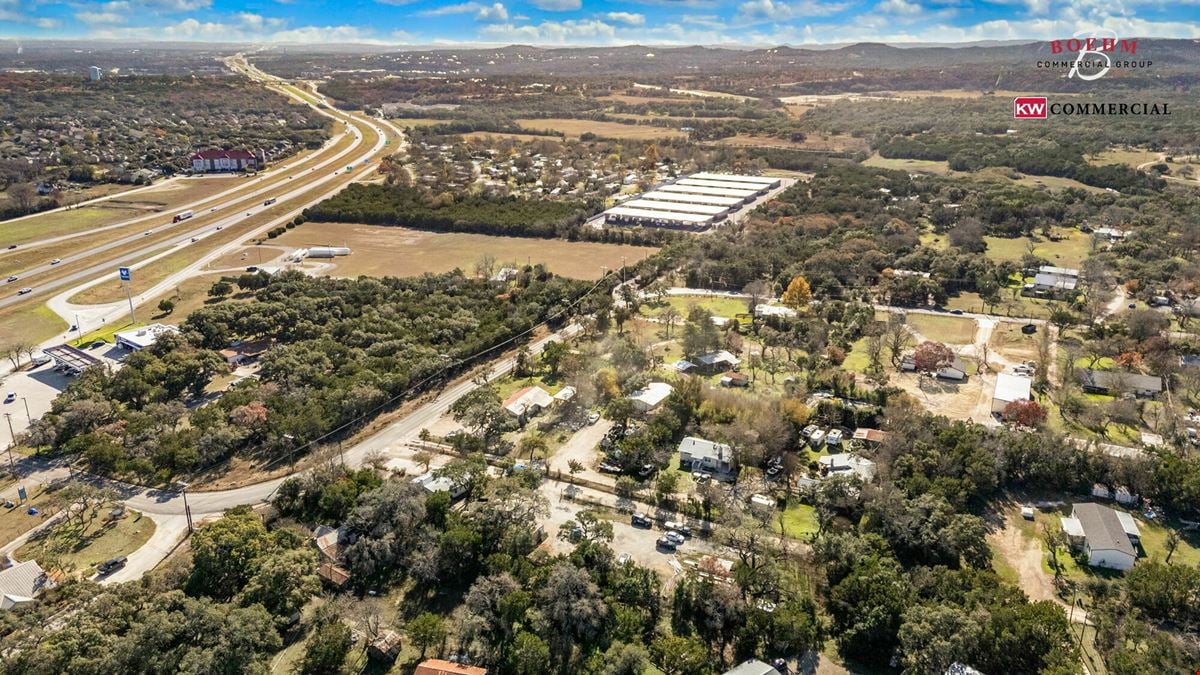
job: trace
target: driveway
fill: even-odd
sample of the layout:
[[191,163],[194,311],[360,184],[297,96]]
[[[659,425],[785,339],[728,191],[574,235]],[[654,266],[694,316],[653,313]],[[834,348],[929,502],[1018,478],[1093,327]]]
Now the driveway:
[[564,443],[550,459],[550,470],[560,470],[564,475],[570,472],[569,464],[573,460],[581,464],[586,468],[576,474],[586,479],[614,486],[616,477],[596,471],[597,457],[597,446],[614,424],[612,420],[601,419],[596,424],[585,426]]

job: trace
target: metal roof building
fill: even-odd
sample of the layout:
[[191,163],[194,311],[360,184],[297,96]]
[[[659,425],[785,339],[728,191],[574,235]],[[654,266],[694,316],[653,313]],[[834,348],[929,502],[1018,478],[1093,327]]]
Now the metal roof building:
[[660,190],[654,190],[640,195],[638,199],[649,199],[661,201],[671,201],[722,206],[730,208],[739,206],[744,203],[743,198],[692,193],[683,193]]
[[699,229],[711,223],[712,217],[703,215],[644,209],[619,206],[606,211],[606,223],[634,224],[661,227],[678,227]]
[[632,200],[623,204],[623,208],[637,208],[661,211],[689,213],[710,216],[724,215],[729,211],[728,207],[700,204],[685,202],[663,201],[642,198]]
[[679,180],[676,184],[709,187],[749,190],[757,194],[761,194],[767,190],[767,187],[762,185],[754,185],[732,181],[714,180],[690,178],[684,178]]
[[754,176],[735,174],[701,172],[688,176],[693,179],[710,180],[744,183],[758,187],[776,188],[782,183],[779,178],[775,178],[764,176]]
[[681,194],[696,194],[738,198],[744,202],[754,201],[758,193],[754,190],[749,188],[731,188],[702,186],[678,183],[660,186],[657,191]]
[[89,354],[66,344],[44,348],[44,353],[53,359],[57,367],[62,367],[73,373],[80,373],[86,368],[101,363],[100,360]]

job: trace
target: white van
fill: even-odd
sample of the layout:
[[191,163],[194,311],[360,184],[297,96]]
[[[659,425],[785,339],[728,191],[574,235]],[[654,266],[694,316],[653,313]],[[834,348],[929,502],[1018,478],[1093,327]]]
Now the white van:
[[33,353],[31,361],[33,367],[39,367],[51,361],[51,357],[40,351]]

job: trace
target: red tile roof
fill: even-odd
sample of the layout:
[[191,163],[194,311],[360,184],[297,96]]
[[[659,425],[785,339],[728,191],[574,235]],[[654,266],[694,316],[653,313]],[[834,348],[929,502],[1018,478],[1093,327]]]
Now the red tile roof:
[[255,157],[251,152],[239,149],[231,150],[210,149],[198,152],[192,155],[191,159],[205,159],[207,160],[225,158],[240,160],[254,159]]

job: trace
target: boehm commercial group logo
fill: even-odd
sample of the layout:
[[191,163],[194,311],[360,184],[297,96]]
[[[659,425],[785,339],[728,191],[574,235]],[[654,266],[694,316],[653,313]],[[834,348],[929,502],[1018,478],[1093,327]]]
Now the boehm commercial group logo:
[[1107,102],[1071,101],[1050,103],[1046,96],[1028,96],[1014,98],[1013,109],[1014,119],[1047,119],[1050,115],[1083,116],[1149,116],[1170,115],[1168,104],[1164,102]]
[[1050,40],[1049,47],[1052,55],[1069,55],[1071,58],[1043,60],[1037,62],[1037,68],[1068,70],[1067,77],[1090,81],[1100,79],[1114,69],[1139,69],[1151,67],[1152,63],[1150,59],[1137,59],[1138,44],[1136,39],[1121,39],[1112,30],[1079,31],[1070,39]]

